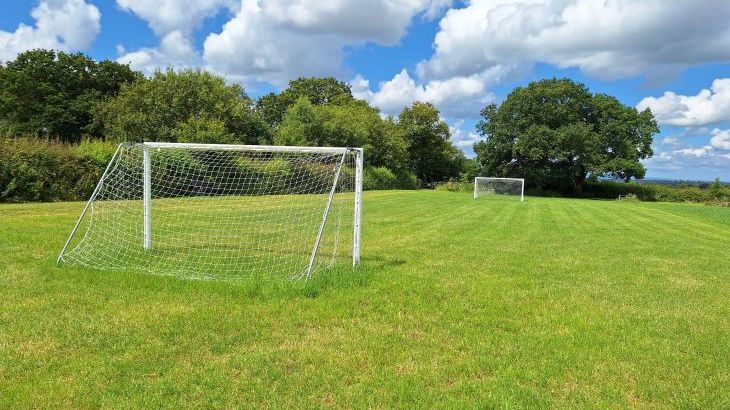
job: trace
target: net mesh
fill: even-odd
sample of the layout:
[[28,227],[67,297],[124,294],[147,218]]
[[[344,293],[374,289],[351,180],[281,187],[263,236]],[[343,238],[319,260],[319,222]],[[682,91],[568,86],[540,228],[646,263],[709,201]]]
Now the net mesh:
[[485,196],[499,196],[516,197],[523,200],[523,188],[524,180],[515,178],[500,178],[478,177],[475,179],[474,198],[477,198]]
[[60,258],[65,263],[103,269],[146,271],[152,273],[204,278],[232,279],[249,277],[276,278],[298,278],[306,275],[333,185],[334,192],[315,260],[315,268],[352,263],[353,225],[356,155],[352,150],[334,153],[233,150],[228,149],[148,148],[150,171],[150,190],[149,247],[145,248],[144,196],[144,148],[142,143],[120,147],[67,250]]

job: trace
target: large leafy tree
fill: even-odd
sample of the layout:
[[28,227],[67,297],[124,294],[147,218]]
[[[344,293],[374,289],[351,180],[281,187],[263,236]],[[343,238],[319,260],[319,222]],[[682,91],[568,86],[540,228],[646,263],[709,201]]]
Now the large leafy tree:
[[659,131],[656,121],[649,110],[641,112],[620,103],[616,98],[602,94],[591,94],[585,86],[567,79],[547,79],[516,88],[500,106],[491,103],[481,111],[482,118],[476,128],[485,139],[474,147],[483,176],[524,177],[529,185],[566,192],[580,190],[586,178],[609,177],[624,179],[641,178],[645,175],[645,169],[640,160],[648,158],[653,154],[651,147],[653,135]]
[[331,77],[303,77],[291,81],[286,89],[279,94],[269,93],[259,98],[256,104],[256,109],[270,127],[276,128],[281,124],[288,109],[304,96],[313,105],[347,104],[353,100],[350,85]]
[[93,122],[93,111],[100,102],[117,94],[122,86],[141,80],[143,74],[131,70],[128,66],[110,61],[97,62],[80,53],[69,53],[38,49],[19,54],[16,59],[0,66],[0,132],[11,134],[26,134],[57,137],[65,141],[78,141],[82,135],[100,136],[103,131],[99,124]]
[[364,147],[366,164],[379,167],[384,166],[399,174],[407,170],[408,160],[404,136],[399,127],[390,119],[382,119],[377,109],[371,107],[364,101],[354,99],[345,104],[331,105],[314,105],[307,97],[300,97],[287,111],[274,139],[276,144],[285,145]]
[[463,153],[457,148],[453,146],[450,140],[450,131],[448,125],[440,119],[438,109],[430,103],[416,102],[409,107],[404,108],[398,118],[398,124],[404,134],[408,146],[409,162],[411,169],[425,187],[434,183],[458,177],[464,165],[465,159]]
[[222,77],[201,70],[187,70],[177,71],[171,70],[156,72],[151,79],[124,86],[118,96],[104,103],[98,111],[97,116],[99,122],[103,123],[109,136],[119,140],[130,141],[154,140],[176,142],[192,142],[225,143],[240,142],[255,144],[268,139],[267,127],[253,109],[253,102],[245,93],[242,87],[237,84],[228,85]]

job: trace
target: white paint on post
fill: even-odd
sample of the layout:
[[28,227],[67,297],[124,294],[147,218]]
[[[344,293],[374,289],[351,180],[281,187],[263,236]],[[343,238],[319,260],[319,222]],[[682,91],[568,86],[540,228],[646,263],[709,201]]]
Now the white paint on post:
[[151,187],[151,162],[150,158],[149,147],[145,145],[143,148],[143,205],[144,233],[143,244],[145,250],[151,250],[151,208],[152,204]]
[[237,151],[281,152],[296,153],[311,153],[334,154],[341,154],[349,151],[351,148],[335,147],[317,147],[295,146],[248,145],[218,144],[192,143],[176,143],[154,142],[146,142],[142,144],[147,148],[171,148],[176,149],[199,150]]
[[354,222],[353,259],[353,266],[359,265],[360,261],[361,233],[362,198],[363,171],[364,153],[363,148],[355,149],[356,157],[355,197]]
[[521,201],[524,201],[524,179],[521,179],[522,183],[521,188]]
[[329,195],[323,215],[312,253],[311,253],[309,265],[307,270],[306,279],[309,280],[311,276],[321,240],[325,227],[331,206],[337,187],[341,171],[347,152],[344,152],[340,161],[336,168],[334,179]]

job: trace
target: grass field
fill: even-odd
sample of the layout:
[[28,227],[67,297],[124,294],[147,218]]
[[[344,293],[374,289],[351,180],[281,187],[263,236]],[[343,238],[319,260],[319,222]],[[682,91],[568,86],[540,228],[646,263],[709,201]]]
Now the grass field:
[[414,408],[445,407],[647,407],[730,408],[730,209],[698,205],[532,198],[525,202],[469,198],[471,194],[436,191],[366,192],[364,204],[363,266],[355,272],[344,271],[325,273],[308,283],[196,281],[131,272],[105,272],[54,265],[56,255],[84,204],[80,203],[0,205],[0,408],[66,408],[295,407]]

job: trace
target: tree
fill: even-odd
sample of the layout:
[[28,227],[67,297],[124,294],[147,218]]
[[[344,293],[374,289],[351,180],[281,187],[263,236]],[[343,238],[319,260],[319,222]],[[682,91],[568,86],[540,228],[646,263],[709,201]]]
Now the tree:
[[270,127],[275,128],[281,124],[288,109],[303,97],[314,105],[347,104],[354,100],[349,84],[339,81],[332,77],[325,77],[321,78],[313,77],[306,78],[302,77],[291,81],[286,89],[279,94],[270,93],[260,97],[256,104],[256,109]]
[[268,129],[253,109],[251,100],[239,84],[227,85],[224,78],[204,71],[194,70],[175,71],[170,69],[164,72],[158,71],[150,80],[139,82],[123,87],[118,96],[104,103],[97,113],[97,118],[104,126],[108,134],[119,140],[128,141],[138,141],[153,140],[175,142],[231,143],[236,142],[255,144],[268,139]]
[[382,119],[377,109],[371,107],[364,101],[354,99],[345,104],[337,105],[314,105],[307,97],[300,97],[287,111],[274,139],[275,144],[280,145],[327,146],[354,147],[364,147],[366,164],[377,167],[384,166],[399,175],[407,170],[407,156],[405,139],[396,124],[390,119]]
[[28,134],[39,136],[53,136],[65,141],[78,141],[84,133],[98,138],[103,131],[99,124],[93,123],[93,112],[99,103],[116,95],[124,84],[129,84],[143,79],[142,74],[131,70],[128,66],[110,61],[97,62],[80,53],[68,53],[37,49],[19,54],[16,59],[0,66],[0,131],[13,135]]
[[656,121],[649,110],[641,112],[620,103],[616,98],[603,94],[592,95],[585,86],[567,79],[549,79],[531,83],[526,87],[516,88],[499,107],[494,104],[487,105],[481,112],[483,118],[477,125],[477,130],[485,139],[474,146],[482,175],[508,177],[524,177],[529,185],[540,188],[555,189],[563,192],[580,191],[586,178],[610,177],[623,179],[642,178],[646,171],[640,160],[648,158],[653,154],[651,147],[653,135],[659,131]]
[[420,180],[422,185],[427,186],[435,182],[442,181],[458,177],[462,169],[465,159],[463,153],[451,144],[449,126],[439,118],[439,111],[430,103],[416,102],[410,107],[405,107],[398,117],[398,125],[403,131],[408,147],[410,168]]
[[723,196],[723,186],[719,177],[716,177],[712,184],[709,187],[710,194],[713,198],[714,199],[718,201],[722,200]]

